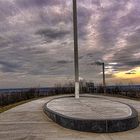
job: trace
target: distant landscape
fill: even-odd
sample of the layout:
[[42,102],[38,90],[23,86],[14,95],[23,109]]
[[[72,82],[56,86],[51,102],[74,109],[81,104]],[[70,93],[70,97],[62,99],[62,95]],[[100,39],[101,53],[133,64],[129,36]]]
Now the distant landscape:
[[[70,84],[69,86],[68,84],[64,85],[59,84],[52,87],[46,87],[28,88],[16,88],[0,89],[0,107],[4,106],[18,102],[35,98],[42,97],[50,96],[54,95],[65,94],[73,94],[74,92],[74,85]],[[116,96],[127,97],[134,99],[140,99],[140,85],[118,85],[106,86],[105,89],[105,94],[104,91],[104,86],[103,88],[102,84],[93,86],[95,85],[92,83],[81,83],[80,86],[80,94],[87,93],[91,94],[110,95]]]

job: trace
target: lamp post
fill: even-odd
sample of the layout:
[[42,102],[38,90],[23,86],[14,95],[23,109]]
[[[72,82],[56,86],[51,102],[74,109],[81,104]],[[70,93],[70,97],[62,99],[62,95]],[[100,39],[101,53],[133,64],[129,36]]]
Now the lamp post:
[[78,40],[77,25],[77,4],[76,0],[73,0],[73,27],[74,41],[74,61],[75,75],[75,98],[79,98],[79,70],[78,55]]
[[102,65],[103,78],[103,88],[105,94],[106,92],[106,88],[105,75],[105,66],[104,62],[100,62],[98,61],[94,63],[97,65]]
[[102,65],[103,73],[103,83],[104,93],[106,93],[106,89],[105,76],[105,65],[103,61]]

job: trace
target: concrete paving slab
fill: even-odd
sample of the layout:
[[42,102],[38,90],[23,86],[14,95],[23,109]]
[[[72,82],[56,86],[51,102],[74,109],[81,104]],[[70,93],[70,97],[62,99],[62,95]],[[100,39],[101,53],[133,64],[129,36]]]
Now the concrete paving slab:
[[47,106],[49,109],[66,116],[75,118],[80,119],[116,119],[131,116],[132,112],[131,108],[128,105],[106,99],[102,98],[98,98],[84,97],[83,96],[78,99],[76,99],[73,97],[59,98],[51,100],[47,105]]
[[[52,96],[54,97],[49,97],[33,101],[19,106],[0,114],[0,140],[136,140],[140,139],[140,126],[135,129],[124,132],[122,132],[107,134],[92,133],[86,132],[81,132],[64,128],[54,122],[48,118],[46,116],[43,112],[42,108],[44,104],[45,103],[51,99],[55,98],[60,96]],[[103,98],[110,99],[116,101],[120,101],[132,105],[138,112],[140,115],[140,102],[132,100],[119,98],[111,97],[105,97]],[[22,112],[23,113],[19,115],[24,117],[24,113],[26,112],[27,114],[27,111],[30,117],[31,115],[30,119],[23,120],[18,116],[18,112]],[[34,116],[35,112],[39,114],[40,115]],[[17,114],[13,115],[13,112],[17,112]],[[90,96],[92,95],[87,95]],[[7,117],[10,116],[12,117]],[[31,120],[32,117],[32,122]]]

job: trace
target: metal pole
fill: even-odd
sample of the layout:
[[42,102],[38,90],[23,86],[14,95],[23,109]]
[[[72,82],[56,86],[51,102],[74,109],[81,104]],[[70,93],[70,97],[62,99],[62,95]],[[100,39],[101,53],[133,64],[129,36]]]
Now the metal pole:
[[76,0],[73,0],[73,26],[74,40],[74,59],[75,73],[75,98],[79,98],[79,71],[78,56],[78,41],[77,26],[77,4]]
[[105,77],[105,65],[106,64],[102,63],[103,75],[103,82],[104,94],[106,92],[106,88]]

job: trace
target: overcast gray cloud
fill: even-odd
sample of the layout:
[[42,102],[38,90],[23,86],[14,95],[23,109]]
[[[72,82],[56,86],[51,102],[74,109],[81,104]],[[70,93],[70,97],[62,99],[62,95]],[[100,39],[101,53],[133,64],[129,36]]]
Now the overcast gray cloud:
[[[2,77],[0,83],[1,87],[18,87],[35,86],[39,85],[43,86],[52,85],[56,82],[60,82],[69,79],[73,79],[74,74],[73,53],[73,38],[72,15],[72,1],[66,0],[0,0],[0,76]],[[140,35],[140,0],[78,0],[78,24],[79,46],[80,76],[88,80],[92,80],[97,82],[101,82],[101,67],[99,66],[93,65],[95,61],[100,60],[105,62],[107,74],[108,74],[107,79],[112,78],[114,72],[124,70],[132,69],[140,65],[139,58],[140,60],[140,43],[139,39]],[[109,63],[116,63],[113,65]]]

